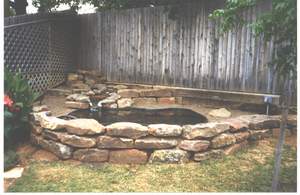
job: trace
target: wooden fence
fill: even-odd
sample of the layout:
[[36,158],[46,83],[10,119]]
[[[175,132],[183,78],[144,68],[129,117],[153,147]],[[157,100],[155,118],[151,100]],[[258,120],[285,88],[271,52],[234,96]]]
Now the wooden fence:
[[[281,83],[267,64],[271,59],[273,46],[272,42],[264,44],[263,37],[256,37],[250,27],[243,26],[220,36],[217,31],[219,23],[208,18],[209,14],[220,5],[216,1],[200,0],[195,3],[186,3],[179,6],[169,6],[109,11],[92,14],[73,16],[71,20],[55,20],[65,15],[61,14],[19,16],[5,19],[5,42],[4,46],[5,64],[11,71],[21,70],[31,82],[31,86],[41,92],[64,81],[66,72],[72,70],[77,63],[77,68],[93,70],[100,72],[110,81],[135,83],[154,84],[194,88],[279,94],[281,87]],[[261,4],[242,14],[246,20],[255,20],[258,15],[270,8],[269,4]],[[293,102],[296,103],[296,82],[294,82]],[[71,16],[67,12],[65,16]]]
[[[267,64],[272,56],[272,43],[264,43],[262,36],[256,37],[252,29],[246,26],[234,29],[223,35],[218,34],[218,23],[212,20],[207,16],[218,6],[210,1],[201,0],[196,3],[182,5],[178,7],[168,7],[146,8],[102,12],[79,16],[80,29],[79,64],[80,68],[99,71],[110,81],[167,85],[208,89],[212,89],[266,93],[278,93],[281,87],[276,76]],[[243,13],[243,17],[248,20],[255,20],[258,15],[271,8],[269,4],[261,4]]]

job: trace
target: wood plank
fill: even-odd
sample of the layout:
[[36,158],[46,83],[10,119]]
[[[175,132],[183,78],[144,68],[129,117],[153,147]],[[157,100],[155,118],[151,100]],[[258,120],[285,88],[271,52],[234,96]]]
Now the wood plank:
[[[79,15],[80,30],[78,64],[83,67],[101,72],[111,81],[181,86],[208,89],[214,89],[253,92],[264,92],[277,93],[280,87],[278,83],[273,81],[277,77],[271,78],[271,72],[265,65],[271,58],[271,43],[264,46],[262,37],[255,38],[252,30],[247,27],[240,27],[231,31],[223,36],[219,36],[216,31],[219,25],[219,21],[213,22],[208,20],[208,13],[214,8],[213,3],[205,1],[198,1],[192,4],[182,5],[178,19],[169,19],[169,11],[171,7],[140,8],[127,10],[109,11],[94,14]],[[246,19],[254,20],[265,8],[258,6],[251,11],[242,13]]]

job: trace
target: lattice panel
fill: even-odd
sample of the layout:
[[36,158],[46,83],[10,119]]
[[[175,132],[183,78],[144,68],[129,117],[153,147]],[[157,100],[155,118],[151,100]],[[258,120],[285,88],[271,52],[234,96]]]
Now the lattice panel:
[[49,41],[48,32],[50,27],[49,23],[43,23],[36,25],[24,25],[5,29],[4,36],[4,64],[10,71],[15,72],[20,72],[25,78],[29,79],[29,83],[35,92],[39,92],[40,93],[47,89],[47,76],[44,74],[40,74],[47,72],[49,68],[48,65],[48,53]]
[[30,85],[34,91],[40,94],[53,87],[65,81],[65,74],[68,69],[68,67],[73,65],[75,60],[74,57],[75,42],[72,30],[74,25],[67,20],[51,20],[43,22],[13,26],[13,25],[5,28],[4,37],[5,42],[4,45],[4,65],[12,72],[20,72],[24,78],[28,79]]

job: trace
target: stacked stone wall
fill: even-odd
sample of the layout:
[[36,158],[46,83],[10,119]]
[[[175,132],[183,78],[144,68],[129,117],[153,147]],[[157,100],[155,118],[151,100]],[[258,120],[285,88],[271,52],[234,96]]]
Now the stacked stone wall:
[[[235,118],[227,119],[221,122],[212,122],[200,124],[179,126],[180,125],[156,124],[145,126],[136,123],[124,122],[115,123],[105,126],[92,119],[79,119],[65,120],[53,117],[49,111],[32,113],[32,126],[31,139],[32,143],[41,147],[53,153],[61,159],[73,159],[85,162],[101,162],[133,164],[153,163],[157,162],[168,163],[182,163],[195,161],[197,162],[213,158],[219,158],[225,155],[229,155],[241,149],[246,147],[252,142],[272,136],[273,130],[278,130],[280,123],[280,116],[254,115],[246,115]],[[289,120],[289,126],[295,127],[295,118]]]

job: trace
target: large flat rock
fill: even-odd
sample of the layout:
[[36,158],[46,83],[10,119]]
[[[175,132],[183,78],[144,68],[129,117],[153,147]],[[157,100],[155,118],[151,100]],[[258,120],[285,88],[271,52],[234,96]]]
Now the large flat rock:
[[81,135],[88,135],[103,134],[105,131],[105,127],[99,123],[94,119],[71,119],[73,120],[68,120],[65,124],[65,128],[67,129],[68,133],[72,134]]
[[170,89],[147,89],[145,90],[141,90],[140,92],[140,96],[143,97],[171,97],[172,95],[172,93]]
[[244,115],[237,118],[243,121],[248,124],[249,128],[250,129],[254,130],[258,130],[272,128],[279,128],[280,126],[280,116],[276,116],[260,115]]
[[250,132],[248,131],[244,131],[246,132],[240,132],[232,134],[235,136],[237,142],[241,142],[248,139],[250,135]]
[[46,140],[42,139],[39,144],[40,144],[40,146],[46,150],[47,150],[53,153],[57,156],[62,159],[67,159],[71,158],[73,150],[72,148],[66,145],[50,140]]
[[66,121],[67,120],[60,119],[56,117],[52,116],[48,116],[47,112],[40,112],[35,114],[35,118],[39,123],[42,128],[53,130],[63,129],[65,127]]
[[211,147],[214,148],[219,148],[229,145],[234,144],[236,141],[236,139],[234,135],[230,134],[228,134],[224,133],[224,134],[219,135],[213,138],[211,142]]
[[184,163],[189,161],[189,153],[186,151],[181,150],[177,149],[166,149],[162,150],[155,150],[151,155],[149,161],[151,163],[157,163],[155,162],[164,163]]
[[148,126],[150,134],[159,137],[173,137],[180,136],[182,132],[182,127],[178,125],[160,124],[152,124]]
[[186,139],[191,139],[206,138],[210,138],[222,133],[228,130],[230,130],[230,126],[228,124],[222,123],[202,123],[204,124],[188,125],[183,126],[183,132],[182,136]]
[[124,137],[136,139],[148,135],[148,128],[144,126],[137,123],[125,122],[118,122],[110,125],[106,126],[107,135],[111,136]]
[[86,109],[90,107],[90,104],[85,102],[68,101],[67,101],[65,102],[65,106],[69,108],[80,109]]
[[133,148],[134,143],[133,139],[125,138],[114,137],[104,136],[99,136],[97,139],[97,147],[100,148],[104,148],[111,149],[109,148],[116,149],[120,149]]
[[24,167],[16,167],[8,171],[4,172],[4,179],[13,179],[20,178],[22,176],[24,169]]
[[207,150],[210,144],[210,142],[205,140],[184,140],[179,144],[179,148],[183,149],[184,150],[196,152],[204,151]]
[[135,140],[135,144],[133,145],[137,148],[142,149],[163,149],[172,148],[176,146],[177,146],[178,143],[177,140],[171,139],[153,138],[145,138],[143,139],[139,139]]
[[128,98],[139,97],[139,91],[141,90],[135,89],[120,89],[119,91],[118,89],[118,94],[123,98]]
[[123,164],[143,164],[147,162],[148,157],[146,152],[134,149],[125,149],[123,150],[118,150],[110,151],[109,161],[110,163]]
[[94,138],[90,138],[73,135],[63,134],[60,137],[60,141],[65,144],[78,148],[90,148],[96,145],[96,139]]
[[90,101],[89,96],[82,94],[72,94],[68,96],[65,98],[69,101],[81,102],[85,103],[89,103]]

